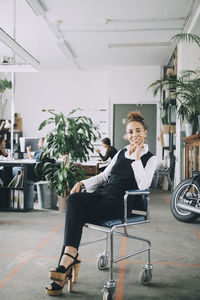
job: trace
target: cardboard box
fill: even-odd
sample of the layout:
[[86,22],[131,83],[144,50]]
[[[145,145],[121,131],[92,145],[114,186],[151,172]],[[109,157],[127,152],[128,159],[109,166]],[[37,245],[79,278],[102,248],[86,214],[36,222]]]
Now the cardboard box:
[[176,131],[176,125],[172,125],[164,124],[162,126],[162,130],[163,134],[166,134],[170,132],[170,129],[175,135]]
[[22,131],[22,118],[16,118],[15,121],[14,125],[14,129],[17,130]]

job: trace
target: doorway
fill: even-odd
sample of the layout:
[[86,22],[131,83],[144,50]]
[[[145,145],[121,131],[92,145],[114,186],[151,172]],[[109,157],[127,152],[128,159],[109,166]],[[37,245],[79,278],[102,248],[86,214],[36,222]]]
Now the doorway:
[[140,111],[141,113],[144,117],[145,124],[147,125],[148,134],[147,135],[146,142],[149,146],[149,151],[153,153],[154,154],[156,154],[156,131],[157,109],[157,105],[155,104],[114,104],[113,109],[113,144],[116,149],[119,150],[126,146],[128,143],[123,137],[125,133],[126,127],[127,114],[131,111]]

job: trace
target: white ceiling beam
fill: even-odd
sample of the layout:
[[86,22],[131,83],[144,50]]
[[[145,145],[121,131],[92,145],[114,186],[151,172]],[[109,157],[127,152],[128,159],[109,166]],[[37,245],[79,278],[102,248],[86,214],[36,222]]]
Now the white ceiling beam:
[[37,70],[33,67],[31,65],[25,64],[16,63],[10,64],[1,63],[0,66],[0,72],[3,73],[10,73],[12,72],[17,73],[32,72],[36,72],[39,70]]
[[48,10],[48,9],[44,1],[42,0],[26,0],[27,3],[31,8],[36,15],[41,16],[45,16],[45,15]]
[[25,62],[33,67],[37,70],[41,69],[40,68],[40,64],[38,60],[37,60],[28,52],[19,44],[9,35],[1,28],[0,29],[0,40],[18,56]]
[[192,5],[190,9],[189,13],[187,17],[186,23],[183,29],[183,32],[187,33],[191,33],[197,21],[200,17],[200,0],[196,0]]

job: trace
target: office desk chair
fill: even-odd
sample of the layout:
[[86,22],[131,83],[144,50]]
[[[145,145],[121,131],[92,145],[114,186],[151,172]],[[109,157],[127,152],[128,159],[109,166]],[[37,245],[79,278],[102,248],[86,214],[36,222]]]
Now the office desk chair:
[[[119,219],[111,220],[105,220],[98,224],[85,224],[86,227],[106,233],[105,236],[92,241],[83,242],[80,246],[89,245],[87,244],[95,243],[100,241],[105,240],[105,249],[103,253],[98,255],[98,259],[97,264],[99,270],[105,270],[110,264],[109,273],[109,279],[104,285],[102,290],[103,294],[103,300],[112,300],[114,295],[115,289],[116,284],[113,278],[113,264],[127,258],[134,256],[143,252],[147,251],[147,264],[145,265],[140,273],[139,278],[142,285],[149,285],[151,281],[152,277],[152,267],[150,259],[151,242],[149,240],[131,235],[127,231],[127,227],[141,224],[149,222],[149,190],[135,190],[133,191],[126,191],[124,198],[124,216],[123,220]],[[128,238],[139,240],[148,244],[146,247],[138,251],[129,253],[127,255],[115,258],[113,256],[113,243],[114,235],[120,236],[124,236]],[[127,208],[131,206],[135,209],[131,211],[133,212],[127,216]],[[108,242],[110,242],[110,253],[109,255],[108,248]],[[124,231],[118,231],[121,227]]]
[[171,191],[173,191],[173,182],[170,177],[171,169],[166,167],[167,168],[161,169],[156,169],[155,172],[156,181],[155,182],[155,189],[157,189],[157,187],[160,175],[165,176],[167,178],[168,184],[170,188]]

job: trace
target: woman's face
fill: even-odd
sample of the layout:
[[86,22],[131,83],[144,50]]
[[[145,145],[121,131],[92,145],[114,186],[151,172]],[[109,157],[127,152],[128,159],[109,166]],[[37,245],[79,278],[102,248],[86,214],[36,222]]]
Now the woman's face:
[[136,146],[142,142],[144,142],[144,140],[147,134],[147,132],[144,128],[144,126],[139,122],[133,121],[129,123],[128,123],[126,128],[126,132],[127,138],[130,144],[131,145]]
[[103,143],[102,143],[104,148],[107,148],[107,145]]

